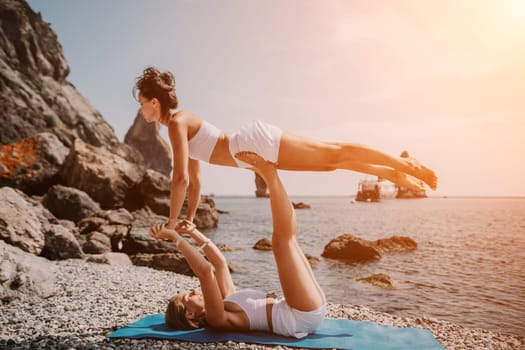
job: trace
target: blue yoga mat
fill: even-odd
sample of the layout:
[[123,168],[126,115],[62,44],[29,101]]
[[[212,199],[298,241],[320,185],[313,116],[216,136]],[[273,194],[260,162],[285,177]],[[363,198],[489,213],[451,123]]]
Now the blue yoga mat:
[[120,329],[110,334],[108,338],[149,338],[170,339],[193,342],[217,342],[230,341],[271,345],[277,345],[308,348],[328,348],[366,350],[374,350],[378,349],[389,350],[413,349],[422,350],[445,350],[444,346],[437,341],[429,330],[414,328],[401,328],[385,325],[381,325],[368,321],[356,321],[344,319],[325,319],[319,328],[313,333],[302,339],[298,339],[262,332],[229,332],[203,328],[186,331],[174,331],[169,329],[164,322],[164,314],[156,314],[147,316]]

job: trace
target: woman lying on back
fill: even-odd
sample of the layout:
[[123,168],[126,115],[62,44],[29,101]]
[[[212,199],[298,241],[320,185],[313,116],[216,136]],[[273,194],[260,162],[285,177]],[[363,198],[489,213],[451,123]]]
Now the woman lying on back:
[[[181,222],[174,231],[163,225],[156,225],[150,231],[152,236],[158,239],[168,239],[174,242],[185,257],[200,283],[201,290],[178,294],[170,299],[166,312],[166,324],[175,329],[189,329],[207,326],[226,330],[249,331],[267,331],[282,335],[300,338],[312,332],[321,324],[326,312],[326,303],[324,294],[316,280],[309,264],[296,240],[296,225],[295,214],[291,203],[277,173],[275,164],[264,160],[256,154],[242,152],[236,157],[249,165],[263,177],[269,188],[273,222],[272,247],[283,295],[279,297],[261,291],[249,290],[236,291],[224,256],[214,244],[194,227],[186,222]],[[188,232],[201,247],[208,260],[203,257],[200,252],[186,241],[179,232]]]

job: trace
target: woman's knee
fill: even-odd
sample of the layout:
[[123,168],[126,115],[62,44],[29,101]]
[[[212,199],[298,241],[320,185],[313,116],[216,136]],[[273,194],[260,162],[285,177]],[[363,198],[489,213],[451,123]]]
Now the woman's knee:
[[333,143],[328,146],[323,150],[322,155],[324,163],[327,165],[328,170],[335,170],[340,165],[352,160],[354,152],[352,152],[352,146],[338,143]]

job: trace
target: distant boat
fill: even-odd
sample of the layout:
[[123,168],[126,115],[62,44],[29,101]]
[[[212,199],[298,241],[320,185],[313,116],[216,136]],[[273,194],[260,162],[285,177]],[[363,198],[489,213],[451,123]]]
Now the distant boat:
[[[359,181],[358,186],[358,191],[355,197],[355,201],[374,202],[378,202],[382,199],[391,198],[401,199],[410,198],[427,198],[426,190],[415,191],[402,186],[399,186],[391,182],[378,177],[374,179],[367,178]],[[403,151],[400,155],[401,158],[406,158],[410,157],[407,151]]]
[[396,198],[397,189],[396,185],[388,181],[387,181],[380,178],[376,179],[364,179],[358,182],[358,191],[355,197],[355,201],[368,202],[378,202],[382,199],[392,198],[390,199]]
[[426,191],[422,190],[421,191],[417,191],[411,190],[402,186],[398,186],[398,188],[397,193],[395,198],[399,199],[414,198],[426,198],[427,196]]

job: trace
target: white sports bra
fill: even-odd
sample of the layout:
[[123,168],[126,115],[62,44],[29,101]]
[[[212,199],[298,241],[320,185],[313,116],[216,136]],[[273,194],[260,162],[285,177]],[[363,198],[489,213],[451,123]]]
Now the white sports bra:
[[203,121],[201,126],[197,133],[188,141],[188,149],[189,157],[193,159],[209,162],[211,155],[220,135],[221,135],[222,131],[213,125],[205,121]]
[[250,326],[250,330],[255,330],[268,331],[269,327],[266,314],[266,293],[259,291],[246,289],[232,294],[223,300],[234,303],[241,307],[249,319]]

